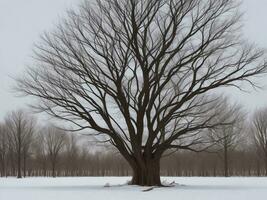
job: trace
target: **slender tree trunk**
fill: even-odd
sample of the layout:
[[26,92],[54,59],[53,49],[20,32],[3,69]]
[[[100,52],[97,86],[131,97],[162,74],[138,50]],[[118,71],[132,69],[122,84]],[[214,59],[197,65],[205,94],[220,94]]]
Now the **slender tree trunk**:
[[26,153],[24,150],[23,155],[23,176],[26,177]]
[[54,177],[55,179],[56,175],[55,171],[56,165],[56,163],[54,162],[52,162],[52,177]]
[[47,171],[46,166],[47,165],[43,164],[43,176],[46,177],[47,175]]
[[17,171],[18,175],[17,173],[17,178],[22,178],[21,169],[21,140],[20,136],[21,138],[20,134],[18,140],[19,140],[18,149],[18,156],[17,160],[18,164],[17,162],[17,167],[18,173]]
[[225,146],[224,151],[224,176],[227,177],[229,176],[229,172],[228,174],[229,171],[228,160],[228,150],[227,146]]
[[21,155],[18,155],[18,164],[17,162],[18,166],[18,171],[17,174],[18,172],[17,178],[22,178],[21,171]]
[[131,183],[131,184],[135,185],[148,186],[161,186],[160,173],[160,160],[148,160],[142,164],[135,163],[133,167],[132,165],[133,175]]
[[12,176],[16,176],[16,166],[17,162],[16,164],[17,158],[15,154],[15,152],[12,152],[10,155],[10,163],[11,167],[10,174],[8,175]]
[[260,162],[258,158],[257,161],[257,175],[259,178],[260,174],[260,170],[261,172],[260,167]]
[[1,161],[0,159],[1,171],[1,177],[4,177],[6,174],[5,162],[5,158],[2,158],[5,156],[2,156]]

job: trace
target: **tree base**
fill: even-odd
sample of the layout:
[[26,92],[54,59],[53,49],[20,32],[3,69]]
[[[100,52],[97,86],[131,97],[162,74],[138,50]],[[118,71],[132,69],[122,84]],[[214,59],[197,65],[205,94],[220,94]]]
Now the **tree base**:
[[160,179],[160,172],[159,161],[155,162],[147,162],[146,166],[144,167],[139,166],[134,168],[133,169],[133,175],[132,179],[130,183],[131,185],[148,186],[163,186]]
[[146,180],[138,181],[134,180],[134,178],[132,178],[132,179],[129,183],[129,185],[133,185],[144,186],[153,186],[164,187],[164,184],[163,186],[160,180],[158,181],[152,181]]

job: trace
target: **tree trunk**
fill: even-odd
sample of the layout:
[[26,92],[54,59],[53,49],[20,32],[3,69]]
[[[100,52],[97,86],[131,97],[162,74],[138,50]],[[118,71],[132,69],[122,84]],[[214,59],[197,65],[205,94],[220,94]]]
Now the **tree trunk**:
[[148,160],[142,164],[135,163],[133,167],[132,165],[133,175],[131,183],[131,184],[135,185],[146,186],[162,186],[160,178],[160,161],[158,160]]
[[[5,159],[3,158],[1,158],[0,164],[1,166],[1,177],[4,177],[6,174]],[[4,157],[4,156],[3,155],[3,157]]]
[[227,177],[229,176],[229,172],[228,174],[229,171],[228,162],[228,150],[227,146],[225,146],[224,153],[224,176]]
[[267,156],[265,156],[265,176],[267,176]]
[[258,158],[257,161],[257,175],[259,178],[260,174],[260,170],[261,172],[260,167],[260,162]]
[[23,176],[26,177],[26,153],[24,150],[23,155]]
[[19,154],[18,159],[18,164],[17,162],[18,166],[18,171],[17,178],[22,178],[21,171],[21,157]]
[[18,171],[17,178],[22,178],[21,169],[21,148],[20,139],[19,141],[18,153],[17,164],[17,169]]
[[52,163],[51,161],[52,169],[52,177],[56,178],[54,177],[56,177],[56,166],[57,162],[56,164],[56,158],[53,158]]
[[55,170],[55,163],[53,163],[52,166],[52,177],[56,178],[54,177],[56,177]]

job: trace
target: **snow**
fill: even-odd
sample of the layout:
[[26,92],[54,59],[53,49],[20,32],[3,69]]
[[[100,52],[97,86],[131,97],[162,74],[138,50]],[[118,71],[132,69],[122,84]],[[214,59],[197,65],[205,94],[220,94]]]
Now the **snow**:
[[98,200],[154,200],[176,199],[185,200],[226,200],[240,200],[265,199],[267,195],[267,178],[243,178],[239,177],[229,178],[217,178],[209,177],[205,178],[201,177],[164,177],[161,179],[165,182],[171,182],[175,181],[175,187],[157,188],[147,192],[142,192],[149,187],[129,186],[125,184],[131,178],[127,177],[84,177],[80,178],[74,177],[76,178],[27,178],[18,180],[14,178],[0,178],[0,200],[62,200],[87,200],[85,199]]

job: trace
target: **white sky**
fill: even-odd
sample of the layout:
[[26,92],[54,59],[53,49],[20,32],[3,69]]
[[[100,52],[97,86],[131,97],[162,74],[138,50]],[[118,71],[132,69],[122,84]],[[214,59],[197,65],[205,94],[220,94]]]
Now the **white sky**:
[[[64,15],[66,9],[79,4],[80,0],[0,0],[0,121],[8,111],[25,107],[26,103],[30,101],[23,98],[18,98],[15,94],[11,92],[12,88],[15,84],[15,81],[11,77],[15,77],[25,69],[27,64],[29,64],[33,43],[38,41],[40,35],[43,31],[51,29],[57,22],[60,16]],[[245,12],[244,21],[244,34],[246,38],[264,48],[267,48],[267,14],[266,10],[267,6],[267,0],[243,0],[243,11]],[[267,89],[260,91],[255,91],[248,93],[241,93],[236,90],[232,90],[228,91],[235,100],[241,103],[251,110],[255,109],[255,108],[267,105]],[[262,80],[262,85],[267,85],[267,75],[266,80]]]

